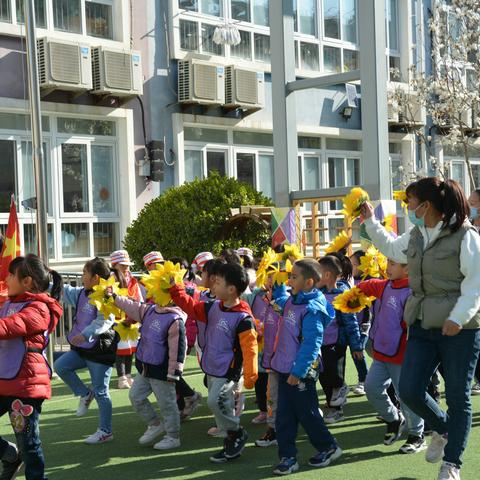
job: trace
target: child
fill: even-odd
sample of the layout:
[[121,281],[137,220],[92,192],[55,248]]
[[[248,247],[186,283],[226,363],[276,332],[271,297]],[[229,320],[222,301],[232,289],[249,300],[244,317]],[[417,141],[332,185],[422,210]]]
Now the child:
[[361,282],[357,286],[368,296],[373,296],[377,298],[374,308],[374,317],[369,336],[372,343],[373,355],[373,362],[367,376],[365,387],[367,398],[387,424],[387,431],[384,438],[384,445],[390,445],[400,437],[406,421],[409,435],[407,441],[400,449],[400,453],[415,453],[426,448],[423,432],[423,420],[401,402],[401,411],[396,408],[387,394],[387,387],[392,383],[397,392],[407,339],[406,326],[403,318],[405,304],[411,293],[408,283],[408,270],[406,266],[389,259],[387,269],[388,280],[378,280],[374,279]]
[[251,311],[248,305],[239,298],[248,286],[248,277],[242,266],[233,264],[223,264],[216,275],[215,294],[218,299],[212,302],[198,301],[188,295],[182,286],[174,284],[170,290],[173,301],[188,314],[194,316],[198,321],[206,324],[205,339],[201,361],[201,367],[208,377],[208,405],[214,414],[217,426],[227,432],[223,449],[209,459],[215,463],[223,463],[239,457],[243,451],[248,434],[240,425],[240,418],[234,415],[234,385],[240,378],[243,365],[245,387],[249,389],[253,388],[258,375],[257,368],[258,357],[257,348],[257,337]]
[[[143,296],[141,291],[139,282],[134,278],[130,271],[130,266],[134,264],[130,259],[128,252],[125,250],[118,250],[111,253],[111,262],[112,270],[121,288],[128,288],[128,296],[134,300],[143,301]],[[116,366],[118,381],[118,389],[129,389],[134,381],[131,375],[132,368],[133,356],[136,350],[138,341],[138,336],[136,340],[128,338],[121,338],[117,347],[116,362]],[[122,321],[126,326],[132,323],[128,316]]]
[[[325,423],[334,423],[344,420],[343,406],[347,401],[348,387],[345,383],[345,368],[347,344],[349,344],[354,358],[359,358],[363,357],[360,335],[357,321],[355,315],[336,311],[335,318],[325,331],[321,350],[322,352],[323,370],[320,374],[319,378],[326,397],[327,410],[325,416]],[[328,255],[319,260],[320,269],[322,277],[318,285],[329,303],[333,302],[337,295],[349,289],[344,277],[344,271],[347,267],[343,265],[339,257]]]
[[326,467],[341,455],[342,451],[327,428],[320,413],[316,388],[316,382],[320,351],[324,329],[331,322],[334,315],[333,308],[326,301],[324,296],[314,287],[321,277],[319,264],[314,259],[303,259],[295,262],[288,282],[292,288],[290,298],[283,292],[280,296],[275,288],[274,295],[275,301],[283,310],[278,330],[276,348],[271,361],[271,368],[279,374],[278,391],[278,406],[276,418],[276,433],[278,444],[280,461],[273,473],[277,475],[287,475],[300,469],[296,458],[297,450],[295,444],[299,422],[303,427],[318,453],[309,460],[310,465],[316,467]]
[[215,258],[211,252],[199,252],[194,259],[191,266],[193,272],[196,276],[195,283],[200,284],[201,282],[201,274],[205,264],[210,260],[212,260]]
[[[118,335],[113,329],[115,319],[113,314],[106,318],[90,303],[88,297],[94,286],[99,284],[101,278],[107,280],[111,273],[109,266],[103,259],[96,257],[84,264],[82,279],[83,287],[74,287],[64,284],[64,302],[74,307],[76,311],[72,329],[67,337],[71,347],[70,351],[62,354],[56,361],[54,365],[55,371],[70,388],[75,395],[80,397],[76,415],[80,417],[85,415],[94,397],[98,404],[100,413],[99,424],[97,431],[84,440],[85,444],[100,444],[113,440],[112,425],[112,404],[109,392],[109,384],[117,349]],[[92,389],[88,388],[75,372],[83,368],[88,368],[92,384]]]
[[[138,442],[142,445],[147,445],[153,442],[165,431],[165,436],[162,440],[155,444],[153,448],[159,450],[169,450],[180,446],[180,421],[179,410],[177,406],[175,384],[181,377],[186,356],[186,345],[185,326],[186,314],[174,305],[163,307],[149,303],[139,303],[124,297],[113,295],[115,299],[115,304],[125,312],[128,316],[142,325],[140,329],[141,335],[136,355],[136,365],[138,372],[129,394],[130,400],[135,410],[147,424],[147,429]],[[163,421],[159,418],[148,399],[153,391],[160,409]]]
[[[62,280],[59,274],[45,266],[38,256],[30,254],[24,257],[18,257],[11,261],[6,282],[9,298],[0,308],[0,416],[8,412],[15,433],[17,445],[0,438],[0,456],[3,466],[2,479],[14,479],[24,462],[26,480],[44,479],[44,456],[39,434],[39,419],[43,401],[51,397],[51,387],[50,383],[51,371],[45,356],[50,334],[54,331],[63,310],[58,301],[61,294]],[[53,285],[48,296],[50,277],[52,277]]]
[[162,254],[158,251],[152,251],[147,254],[143,257],[143,261],[146,269],[147,269],[147,271],[155,270],[157,264],[162,264],[164,263],[164,259]]
[[242,247],[236,250],[236,252],[240,257],[243,266],[246,270],[249,278],[249,288],[253,291],[256,285],[256,277],[255,264],[255,260],[253,256],[253,251],[249,248],[245,247]]

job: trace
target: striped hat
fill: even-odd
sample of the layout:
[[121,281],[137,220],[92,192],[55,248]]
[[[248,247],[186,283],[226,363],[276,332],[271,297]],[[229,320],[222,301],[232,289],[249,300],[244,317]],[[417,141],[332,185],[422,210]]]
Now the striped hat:
[[202,252],[197,255],[193,261],[192,266],[196,266],[198,270],[202,270],[207,261],[211,260],[214,258],[212,253],[210,252]]
[[159,263],[163,263],[164,259],[160,251],[152,251],[147,254],[143,257],[143,261],[146,267],[147,266],[153,264]]
[[237,248],[236,252],[239,256],[243,256],[248,257],[253,259],[253,251],[249,248],[246,247],[242,247],[238,249]]
[[128,252],[125,250],[119,250],[112,252],[110,256],[110,260],[112,265],[118,264],[123,265],[129,265],[129,266],[133,265],[133,262],[131,262]]

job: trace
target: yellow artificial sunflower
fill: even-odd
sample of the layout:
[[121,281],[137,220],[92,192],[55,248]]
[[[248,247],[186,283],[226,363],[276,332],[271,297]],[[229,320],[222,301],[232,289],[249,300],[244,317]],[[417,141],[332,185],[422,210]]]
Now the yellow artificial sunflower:
[[117,318],[125,318],[124,312],[117,307],[114,302],[114,298],[111,296],[106,296],[106,290],[108,289],[117,295],[125,296],[128,295],[128,289],[123,289],[119,288],[119,283],[115,281],[115,276],[111,276],[106,280],[101,277],[99,284],[93,287],[93,291],[89,296],[89,303],[95,306],[99,312],[101,312],[106,319],[112,314]]
[[256,283],[259,288],[264,287],[267,281],[269,274],[269,270],[273,263],[278,262],[277,255],[273,249],[269,248],[264,252],[263,256],[259,264],[256,275]]
[[118,332],[121,340],[124,341],[134,341],[138,340],[139,336],[139,329],[140,325],[139,323],[127,324],[122,321],[115,324],[114,330]]
[[284,252],[278,254],[278,258],[277,261],[287,261],[285,260],[295,261],[304,258],[304,256],[301,252],[297,244],[284,244]]
[[157,305],[165,306],[171,303],[171,297],[169,292],[170,286],[170,280],[173,276],[175,283],[183,283],[183,279],[187,270],[181,268],[179,263],[174,265],[171,261],[167,261],[163,264],[156,264],[156,269],[151,271],[142,277],[142,282],[146,289],[148,298],[152,298]]
[[346,249],[351,242],[351,238],[347,233],[346,231],[342,231],[339,235],[337,235],[334,239],[328,246],[325,251],[326,254],[331,253],[338,252],[342,250]]
[[281,266],[272,265],[270,270],[269,275],[273,274],[273,283],[279,285],[285,284],[288,282],[289,274],[291,273],[293,265],[291,261],[288,258],[285,262],[284,268],[281,268]]
[[386,278],[387,258],[372,245],[367,249],[364,257],[361,258],[360,263],[359,270],[363,273],[362,278],[364,279],[368,277],[377,278]]
[[366,191],[359,187],[356,187],[351,189],[350,193],[344,197],[343,202],[343,208],[342,213],[346,218],[348,223],[351,224],[354,220],[360,216],[360,211],[361,207],[365,202],[369,201],[369,196]]
[[407,196],[406,191],[402,190],[400,191],[394,191],[393,194],[393,199],[397,201],[400,201],[401,203],[402,208],[406,211],[408,207],[408,200]]
[[353,288],[342,293],[337,296],[333,302],[333,307],[338,310],[344,313],[358,313],[365,309],[366,307],[370,307],[375,297],[368,297],[362,290],[357,287],[353,287]]
[[396,233],[395,230],[395,216],[394,214],[390,214],[390,215],[385,216],[384,221],[383,219],[382,223],[387,231]]

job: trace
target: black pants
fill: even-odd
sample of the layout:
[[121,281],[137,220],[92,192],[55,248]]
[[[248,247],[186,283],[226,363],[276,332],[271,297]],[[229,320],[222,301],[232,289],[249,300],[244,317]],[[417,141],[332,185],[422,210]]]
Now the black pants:
[[346,352],[347,348],[348,347],[336,344],[336,345],[321,346],[323,371],[319,374],[319,381],[326,396],[327,404],[330,407],[330,402],[334,389],[339,388],[344,384],[345,374]]
[[255,384],[256,403],[258,407],[261,412],[267,412],[267,394],[268,376],[268,372],[259,372],[257,380]]
[[193,396],[195,392],[188,384],[182,376],[177,382],[176,380],[175,385],[177,397],[177,406],[181,412],[185,407],[185,398]]
[[480,356],[479,359],[477,362],[475,373],[475,377],[476,381],[480,383]]
[[120,377],[124,376],[129,375],[131,374],[132,368],[133,354],[131,355],[116,355],[116,362],[117,376]]

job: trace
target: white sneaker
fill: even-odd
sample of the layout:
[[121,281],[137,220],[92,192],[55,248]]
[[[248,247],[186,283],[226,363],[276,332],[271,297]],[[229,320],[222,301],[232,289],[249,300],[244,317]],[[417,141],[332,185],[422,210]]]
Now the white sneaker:
[[434,431],[433,431],[430,445],[428,447],[426,453],[426,461],[430,463],[436,463],[442,460],[444,453],[444,449],[448,441],[446,437]]
[[162,440],[154,445],[153,448],[157,450],[168,450],[172,449],[177,448],[181,445],[180,439],[178,438],[171,437],[167,435],[162,439]]
[[181,413],[181,416],[183,420],[187,420],[201,404],[202,396],[199,392],[195,392],[193,396],[185,398],[185,406]]
[[156,438],[164,432],[164,428],[163,424],[159,424],[161,425],[149,425],[144,433],[139,439],[139,444],[142,445],[147,445],[154,441]]
[[103,430],[99,429],[98,429],[95,433],[91,435],[84,440],[84,443],[89,444],[99,444],[108,442],[113,440],[113,435],[114,434],[105,432]]
[[353,389],[353,393],[356,395],[361,396],[365,395],[365,393],[364,382],[359,382]]
[[78,407],[76,412],[76,416],[80,417],[86,415],[88,411],[90,405],[94,398],[94,393],[90,390],[89,394],[83,397],[80,397]]
[[347,403],[347,396],[349,392],[349,388],[345,383],[343,386],[339,388],[333,389],[332,397],[330,401],[330,406],[333,407],[340,407]]
[[471,395],[476,396],[476,395],[480,395],[480,382],[476,382],[472,387],[471,391]]
[[457,466],[453,464],[448,462],[443,462],[440,469],[438,477],[438,480],[460,480],[460,469],[456,467]]

